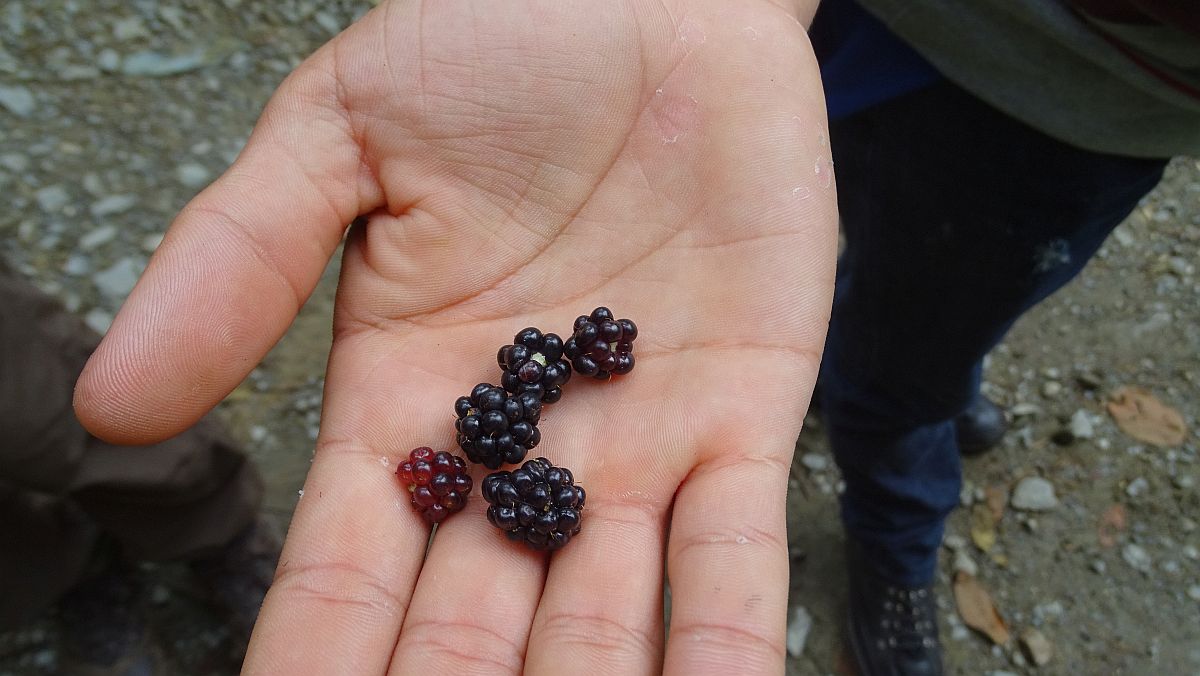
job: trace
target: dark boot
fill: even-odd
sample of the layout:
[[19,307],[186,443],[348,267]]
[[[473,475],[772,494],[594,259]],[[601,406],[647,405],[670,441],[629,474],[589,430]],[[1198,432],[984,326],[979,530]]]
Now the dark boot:
[[281,546],[279,537],[274,528],[260,516],[231,542],[215,554],[192,561],[191,568],[208,591],[211,599],[226,617],[231,635],[234,657],[238,659],[244,652],[266,593],[272,581]]
[[141,605],[140,583],[129,569],[115,564],[109,570],[83,581],[60,600],[58,608],[64,648],[63,662],[64,672],[77,674],[150,675],[155,671],[155,662],[149,650],[144,615]]
[[1008,423],[1002,410],[994,403],[980,394],[966,410],[959,414],[955,419],[956,434],[960,453],[965,456],[970,457],[981,455],[991,449],[1000,442],[1008,428]]
[[941,676],[943,672],[937,624],[937,609],[932,585],[914,588],[897,585],[883,578],[864,557],[852,541],[847,544],[847,567],[849,579],[849,645],[861,676]]

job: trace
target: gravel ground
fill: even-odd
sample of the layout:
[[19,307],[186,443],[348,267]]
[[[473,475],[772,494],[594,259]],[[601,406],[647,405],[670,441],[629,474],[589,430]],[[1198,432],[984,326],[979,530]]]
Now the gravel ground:
[[[986,391],[1013,415],[1013,430],[998,450],[967,463],[963,507],[950,521],[941,586],[943,636],[953,673],[1200,674],[1200,489],[1195,436],[1166,449],[1139,442],[1118,430],[1104,402],[1121,385],[1139,385],[1178,410],[1193,431],[1200,416],[1200,255],[1200,162],[1180,159],[1073,285],[1027,316],[989,360]],[[0,186],[10,205],[0,213],[0,257],[103,332],[178,209],[236,156],[268,94],[301,59],[374,3],[344,0],[7,0],[0,5]],[[286,525],[309,463],[318,422],[336,269],[334,265],[285,339],[220,409],[230,428],[263,467],[268,486],[265,510]],[[841,647],[841,537],[836,510],[838,478],[817,420],[811,417],[798,446],[790,505],[793,580],[792,674],[849,673]],[[139,601],[152,625],[151,646],[164,674],[235,672],[208,659],[227,634],[175,566],[144,566],[139,573],[147,589]],[[0,674],[46,674],[60,670],[58,616],[52,611],[23,630],[0,635]],[[950,589],[955,569],[972,569],[1011,630],[1013,640],[1000,647],[963,625]],[[1056,500],[1042,512],[1005,507],[987,552],[972,537],[971,518],[1033,476],[1050,484]],[[1054,654],[1038,669],[1015,638],[1031,629],[1046,639]],[[1098,530],[1102,515],[1124,510],[1125,529]]]

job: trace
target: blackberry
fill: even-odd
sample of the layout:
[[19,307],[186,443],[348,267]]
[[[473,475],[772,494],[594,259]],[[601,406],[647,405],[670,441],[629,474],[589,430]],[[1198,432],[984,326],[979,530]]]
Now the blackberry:
[[607,307],[598,307],[589,315],[582,315],[575,320],[573,336],[564,343],[564,353],[575,370],[581,374],[605,381],[612,375],[624,375],[634,368],[633,343],[637,336],[637,326],[629,319],[616,319]]
[[554,333],[543,334],[538,328],[529,327],[516,334],[511,345],[504,346],[498,351],[497,360],[503,371],[501,386],[508,392],[514,394],[527,391],[536,392],[544,403],[554,403],[560,399],[562,392],[561,388],[571,377],[570,363],[563,358],[563,340]]
[[575,485],[571,472],[565,468],[556,467],[545,457],[527,461],[518,470],[496,472],[486,477],[482,484],[482,495],[490,505],[487,511],[488,521],[506,533],[509,540],[520,541],[537,551],[556,550],[566,545],[579,532],[586,494],[583,488]]
[[490,469],[497,469],[504,464],[517,464],[525,458],[527,450],[537,446],[541,438],[537,425],[540,418],[542,403],[539,392],[528,391],[511,394],[500,387],[486,383],[479,383],[467,397],[461,397],[455,402],[457,442],[472,462],[479,463]]
[[411,504],[429,524],[436,524],[463,508],[473,484],[471,478],[467,473],[467,465],[461,458],[444,451],[435,452],[429,447],[420,447],[410,452],[409,458],[398,466],[396,474],[411,492]]

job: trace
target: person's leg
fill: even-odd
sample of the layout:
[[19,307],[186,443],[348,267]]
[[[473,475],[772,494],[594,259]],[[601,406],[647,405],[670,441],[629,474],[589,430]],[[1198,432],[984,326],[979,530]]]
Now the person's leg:
[[139,448],[117,448],[89,436],[75,419],[71,406],[74,381],[98,339],[85,325],[27,283],[0,272],[0,490],[4,497],[0,502],[0,579],[5,587],[0,597],[14,602],[0,604],[0,624],[17,622],[49,604],[80,578],[100,534],[118,543],[127,557],[137,559],[187,558],[221,549],[253,522],[261,494],[261,481],[249,461],[228,443],[210,420],[165,443]]
[[822,407],[835,456],[847,483],[842,505],[846,530],[882,574],[900,585],[921,586],[932,580],[944,519],[957,503],[961,477],[952,419],[969,405],[978,392],[983,357],[1025,311],[1067,282],[1080,270],[1110,232],[1160,179],[1166,161],[1134,159],[1090,153],[1058,142],[998,112],[953,85],[943,82],[876,106],[832,124],[831,135],[842,222],[848,245],[841,259],[830,330],[822,370]]

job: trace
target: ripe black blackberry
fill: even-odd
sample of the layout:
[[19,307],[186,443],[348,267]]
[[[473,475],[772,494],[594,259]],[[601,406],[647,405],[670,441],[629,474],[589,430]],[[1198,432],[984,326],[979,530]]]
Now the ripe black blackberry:
[[583,375],[606,381],[611,375],[624,375],[634,368],[633,343],[637,336],[637,326],[629,319],[616,319],[607,307],[598,307],[589,315],[582,315],[575,320],[573,336],[564,343],[564,354],[570,360],[574,370]]
[[467,472],[466,463],[459,457],[444,451],[434,452],[430,447],[421,447],[411,451],[409,457],[397,467],[396,474],[411,492],[411,504],[430,525],[436,524],[463,508],[473,483]]
[[542,403],[538,393],[532,392],[508,393],[502,388],[486,383],[479,383],[467,397],[461,397],[455,402],[457,442],[470,460],[496,470],[502,465],[519,463],[524,459],[527,450],[537,446],[541,437],[537,424],[540,418]]
[[543,333],[537,328],[529,327],[516,334],[511,345],[504,346],[498,351],[497,360],[503,371],[501,386],[510,393],[535,392],[544,403],[553,403],[561,399],[561,388],[571,377],[571,368],[569,362],[563,358],[563,340],[555,333]]
[[504,531],[509,540],[519,541],[536,550],[557,550],[564,546],[579,532],[586,494],[583,488],[575,485],[571,472],[565,468],[556,467],[544,457],[527,461],[518,470],[497,472],[486,477],[482,484],[482,495],[489,504],[487,515],[489,522]]

